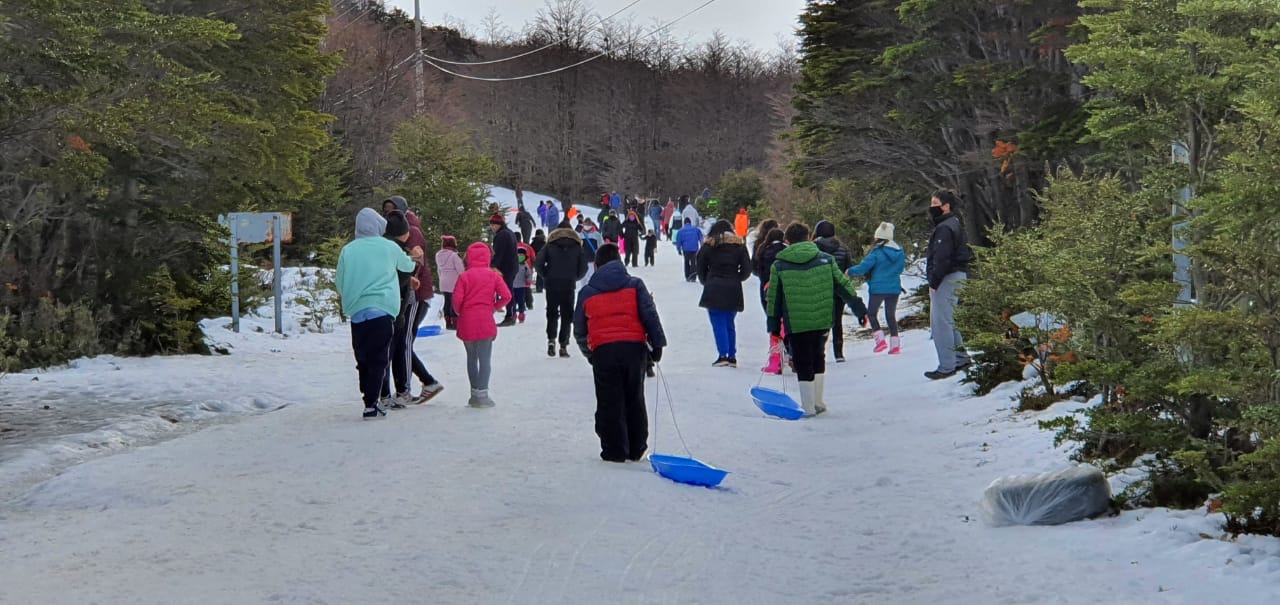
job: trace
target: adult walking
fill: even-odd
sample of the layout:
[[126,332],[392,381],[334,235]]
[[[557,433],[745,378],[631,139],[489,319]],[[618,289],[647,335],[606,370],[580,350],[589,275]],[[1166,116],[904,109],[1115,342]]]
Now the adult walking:
[[930,321],[932,336],[938,360],[938,368],[924,374],[931,380],[945,379],[968,367],[971,362],[963,347],[963,339],[955,324],[954,315],[959,293],[967,276],[968,267],[973,257],[963,227],[955,213],[959,205],[959,196],[953,190],[940,190],[932,195],[929,212],[935,226],[929,242],[927,254],[927,276],[930,289]]
[[544,284],[546,294],[547,344],[547,356],[554,357],[557,353],[557,344],[560,358],[569,358],[568,348],[574,310],[576,283],[587,275],[588,268],[587,255],[582,237],[566,222],[551,231],[546,244],[538,254],[535,265],[540,278]]
[[667,204],[663,209],[661,215],[661,231],[669,240],[674,238],[672,226],[672,219],[675,214],[675,205],[673,200],[669,197]]
[[[814,243],[818,246],[819,250],[831,256],[835,260],[838,270],[843,274],[853,265],[848,248],[835,236],[835,226],[829,222],[824,220],[818,222],[814,228]],[[835,298],[833,304],[832,345],[835,361],[839,363],[845,362],[844,347],[843,317],[845,305],[843,300]],[[860,325],[866,325],[867,311],[863,300],[855,294],[854,301],[851,306]]]
[[746,208],[740,208],[735,218],[734,230],[737,235],[745,240],[749,232],[749,228],[750,218]]
[[561,222],[561,212],[556,206],[554,202],[548,201],[546,211],[545,210],[546,219],[545,226],[554,229]]
[[638,261],[640,249],[640,239],[644,231],[643,225],[640,221],[636,213],[630,212],[621,227],[621,236],[625,250],[624,264],[628,265],[634,268],[638,266]]
[[[490,219],[490,229],[492,233],[492,257],[489,265],[500,272],[509,292],[513,287],[518,268],[517,249],[517,244],[515,236],[507,226],[506,222],[501,213],[494,213]],[[503,327],[508,327],[516,324],[514,300],[509,300],[503,321],[498,326]],[[471,267],[470,258],[467,267]]]
[[[863,276],[867,278],[869,297],[869,317],[875,343],[873,353],[887,352],[891,355],[901,354],[901,346],[896,315],[896,309],[902,289],[901,284],[901,275],[905,269],[905,254],[900,245],[894,241],[894,227],[893,223],[881,222],[875,233],[875,244],[863,261],[846,271],[849,276]],[[884,306],[888,339],[878,320],[879,308]]]
[[536,224],[531,214],[527,211],[522,203],[518,205],[516,217],[516,222],[521,234],[521,242],[527,243],[531,241],[532,232]]
[[704,288],[699,305],[707,309],[719,354],[713,365],[717,367],[736,367],[736,315],[744,310],[743,282],[752,275],[752,264],[743,239],[734,233],[732,225],[724,220],[719,220],[712,227],[706,240],[696,256],[697,275]]
[[424,403],[439,393],[444,388],[429,371],[414,349],[418,330],[430,309],[430,302],[434,296],[434,275],[424,253],[428,247],[422,231],[419,217],[409,209],[407,201],[404,197],[396,195],[385,199],[383,203],[384,216],[396,210],[403,215],[410,227],[406,247],[411,253],[418,252],[415,258],[418,268],[414,275],[415,281],[412,300],[408,308],[403,333],[398,331],[393,346],[393,370],[401,367],[401,374],[394,375],[398,393],[410,393],[410,377],[417,377],[423,388],[413,402]]
[[660,237],[661,235],[663,223],[662,224],[663,207],[657,199],[651,201],[648,208],[648,214],[654,233]]
[[685,279],[689,282],[695,281],[697,276],[697,266],[696,261],[698,252],[702,242],[702,235],[701,230],[686,218],[682,227],[676,234],[676,245],[681,252],[684,260],[683,267]]

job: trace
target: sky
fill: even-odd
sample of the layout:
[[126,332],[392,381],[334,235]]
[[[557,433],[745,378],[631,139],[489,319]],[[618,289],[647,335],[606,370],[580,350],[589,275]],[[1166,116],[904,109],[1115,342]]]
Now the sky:
[[[772,51],[778,47],[778,35],[792,35],[797,25],[797,17],[804,10],[805,0],[718,0],[674,26],[677,36],[695,45],[705,40],[714,29],[719,29],[735,42],[745,42],[763,51]],[[545,0],[420,0],[424,21],[430,23],[465,22],[473,35],[483,37],[481,22],[493,7],[497,9],[506,28],[519,32],[545,5]],[[694,0],[643,0],[619,17],[634,16],[637,23],[648,25],[658,18],[663,24],[675,19],[702,3]],[[629,4],[632,0],[588,0],[595,8],[595,12],[602,16],[608,15]],[[386,5],[399,7],[412,17],[414,0],[386,0]]]

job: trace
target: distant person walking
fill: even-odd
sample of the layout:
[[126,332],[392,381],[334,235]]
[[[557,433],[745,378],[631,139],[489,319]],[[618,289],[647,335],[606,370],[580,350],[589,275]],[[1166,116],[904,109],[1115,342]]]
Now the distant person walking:
[[707,309],[719,356],[712,366],[719,367],[736,367],[736,315],[744,310],[743,282],[752,275],[752,263],[743,239],[735,234],[727,221],[721,219],[713,225],[706,240],[696,256],[697,274],[699,281],[704,285],[699,305]]
[[690,219],[684,218],[684,225],[676,235],[676,244],[684,257],[684,273],[686,281],[691,282],[697,280],[697,254],[702,242],[702,233],[700,229],[691,223]]
[[[862,262],[846,271],[849,276],[866,276],[869,295],[869,318],[875,342],[873,352],[880,353],[887,351],[891,355],[901,354],[901,345],[896,310],[902,289],[901,276],[905,268],[905,254],[899,244],[894,241],[894,227],[893,223],[881,222],[875,233],[875,244]],[[883,305],[889,336],[888,341],[878,319],[879,309]]]

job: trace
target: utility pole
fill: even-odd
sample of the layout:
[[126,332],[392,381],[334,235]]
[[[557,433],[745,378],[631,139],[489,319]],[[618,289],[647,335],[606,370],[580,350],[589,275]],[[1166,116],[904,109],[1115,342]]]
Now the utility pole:
[[414,4],[415,68],[415,115],[422,115],[425,111],[424,69],[422,51],[422,24],[420,4],[420,0],[414,0]]

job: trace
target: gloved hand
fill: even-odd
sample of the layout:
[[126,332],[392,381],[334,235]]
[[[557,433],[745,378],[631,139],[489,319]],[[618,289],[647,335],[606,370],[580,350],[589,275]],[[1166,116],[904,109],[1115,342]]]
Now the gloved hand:
[[657,363],[661,361],[662,355],[662,348],[655,348],[649,351],[649,358],[652,362]]

